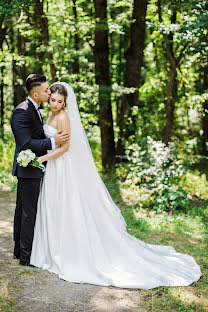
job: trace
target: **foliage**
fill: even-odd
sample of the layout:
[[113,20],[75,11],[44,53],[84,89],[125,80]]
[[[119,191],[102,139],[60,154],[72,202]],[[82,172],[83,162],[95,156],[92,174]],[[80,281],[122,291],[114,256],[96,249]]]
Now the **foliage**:
[[[75,91],[86,128],[98,125],[98,87],[95,83],[95,62],[93,53],[94,41],[94,10],[92,1],[76,0],[77,18],[75,18],[72,3],[63,0],[59,3],[53,0],[44,1],[44,13],[48,21],[49,40],[48,44],[43,44],[40,40],[41,31],[37,21],[34,3],[43,1],[7,0],[0,2],[0,13],[6,16],[3,29],[9,31],[6,36],[0,56],[4,79],[4,90],[7,115],[5,119],[6,124],[13,107],[14,85],[24,85],[24,80],[29,73],[42,69],[51,83],[51,75],[49,61],[46,56],[47,52],[51,52],[56,69],[57,79],[65,81],[71,84]],[[179,137],[184,143],[183,147],[185,152],[190,139],[195,143],[191,151],[200,152],[198,143],[201,139],[201,120],[203,115],[202,106],[205,100],[206,90],[203,86],[203,78],[201,72],[201,66],[207,65],[207,12],[206,8],[207,2],[198,0],[176,1],[165,0],[161,2],[162,8],[163,23],[159,22],[157,1],[150,0],[147,9],[147,22],[145,52],[141,78],[138,108],[134,109],[137,120],[138,131],[144,137],[150,136],[157,140],[162,140],[165,118],[165,108],[167,97],[168,74],[167,61],[164,49],[164,40],[162,35],[172,32],[177,57],[188,43],[185,60],[178,71],[176,109],[172,141]],[[124,0],[120,1],[110,0],[108,4],[108,15],[110,54],[110,64],[112,88],[111,98],[114,122],[114,129],[116,141],[118,140],[118,112],[122,95],[128,91],[123,86],[125,71],[125,52],[128,46],[129,34],[133,5],[133,1]],[[174,9],[177,11],[177,19],[175,24],[170,22],[170,17]],[[20,22],[16,25],[22,8],[23,16]],[[75,70],[75,63],[78,59],[78,71]],[[78,47],[74,46],[76,38],[78,38]],[[133,92],[133,88],[129,86],[129,92]],[[15,25],[11,32],[10,25]],[[15,61],[17,69],[13,66]]]
[[189,169],[182,177],[180,184],[183,188],[190,196],[203,199],[208,199],[208,184],[207,177],[205,173],[202,173],[198,170],[190,171]]
[[14,140],[10,138],[12,137],[8,135],[4,142],[0,139],[0,185],[3,185],[12,189],[13,191],[16,187],[16,180],[11,176],[13,162],[14,152],[15,147]]
[[27,4],[27,6],[30,2],[31,4],[31,0],[0,0],[0,15],[6,15],[4,16],[11,15],[17,12],[20,13],[22,7]]
[[178,185],[179,181],[185,170],[180,160],[178,159],[176,145],[175,143],[170,143],[168,147],[160,141],[154,141],[150,136],[138,143],[134,143],[129,146],[126,152],[126,156],[128,161],[127,165],[128,173],[126,179],[126,184],[132,184],[139,185],[148,189],[151,190],[149,201],[144,203],[144,204],[160,210],[167,210],[183,208],[187,205],[186,195],[181,186]]
[[[134,135],[129,138],[129,142],[139,142],[133,146],[132,155],[136,163],[125,164],[125,168],[119,168],[126,177],[129,169],[127,180],[133,184],[147,187],[151,195],[148,200],[143,200],[143,206],[154,207],[161,210],[185,208],[187,203],[186,198],[190,184],[187,179],[179,184],[179,180],[183,170],[174,151],[171,155],[161,144],[165,122],[167,95],[167,89],[170,69],[167,63],[167,57],[164,47],[171,39],[164,39],[164,35],[172,34],[173,51],[177,57],[185,49],[183,62],[177,72],[177,99],[176,97],[172,142],[179,141],[179,152],[185,157],[200,153],[200,142],[202,138],[202,120],[205,113],[203,106],[207,99],[207,90],[205,82],[207,61],[207,1],[192,0],[180,1],[162,0],[161,5],[162,23],[159,19],[158,1],[150,0],[147,9],[146,38],[143,63],[139,91],[139,102],[134,113],[137,123],[138,140]],[[19,93],[19,87],[23,87],[26,76],[32,72],[43,70],[51,83],[52,77],[47,51],[51,53],[56,70],[57,79],[68,82],[75,90],[83,124],[93,147],[93,154],[100,172],[102,171],[100,160],[101,155],[99,126],[98,87],[95,82],[94,35],[95,22],[93,1],[75,0],[77,13],[75,17],[73,3],[62,0],[58,3],[53,0],[42,1],[8,0],[0,0],[0,14],[2,18],[2,28],[6,33],[0,53],[0,62],[2,81],[4,88],[4,128],[6,133],[14,103],[15,98]],[[128,45],[132,12],[135,2],[124,0],[118,1],[112,0],[108,2],[109,48],[109,57],[111,77],[111,98],[115,139],[115,145],[119,139],[119,129],[118,122],[122,96],[127,93],[132,93],[136,90],[131,86],[124,88],[125,66],[125,55]],[[6,136],[1,145],[0,154],[1,180],[11,185],[12,181],[8,173],[11,169],[13,143]],[[41,35],[45,29],[40,29],[36,8],[36,3],[43,3],[43,11],[48,23],[48,44],[44,44],[41,40]],[[151,157],[147,137],[151,137],[157,146],[158,152],[154,151]],[[177,17],[175,23],[171,22],[171,16],[175,10]],[[44,118],[48,113],[48,107],[45,103]],[[18,104],[24,97],[25,93],[18,100]],[[96,140],[93,139],[95,128]],[[135,155],[138,151],[140,160]],[[21,10],[23,17],[19,20]],[[78,61],[78,67],[75,66]]]

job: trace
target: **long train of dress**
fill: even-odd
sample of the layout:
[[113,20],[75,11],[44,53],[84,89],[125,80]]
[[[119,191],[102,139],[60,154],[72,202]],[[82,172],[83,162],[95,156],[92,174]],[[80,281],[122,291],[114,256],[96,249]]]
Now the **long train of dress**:
[[[31,264],[57,274],[61,278],[69,282],[86,283],[105,286],[113,286],[125,288],[135,288],[148,289],[160,286],[186,286],[198,280],[201,275],[200,269],[193,257],[186,254],[177,253],[173,247],[147,244],[130,235],[126,230],[126,224],[120,212],[111,198],[106,187],[99,187],[99,183],[103,183],[100,178],[97,187],[90,191],[90,184],[87,193],[80,193],[79,186],[71,161],[69,152],[55,160],[48,161],[39,198],[31,260]],[[47,136],[52,138],[57,130],[50,126],[45,125],[44,129]]]

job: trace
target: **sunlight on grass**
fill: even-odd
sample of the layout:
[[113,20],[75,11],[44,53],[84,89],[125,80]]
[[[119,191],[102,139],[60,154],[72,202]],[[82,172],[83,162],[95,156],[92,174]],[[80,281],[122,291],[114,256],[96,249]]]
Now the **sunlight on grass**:
[[205,308],[208,307],[208,299],[207,297],[196,294],[196,292],[191,288],[193,287],[184,287],[181,289],[175,289],[171,288],[169,292],[172,297],[176,300],[180,299],[183,304],[186,305],[195,305],[199,310],[200,306],[201,308]]
[[159,213],[155,211],[149,211],[141,208],[139,209],[134,209],[133,212],[134,218],[138,220],[141,219],[145,219],[147,223],[148,222],[151,227],[151,229],[162,231],[166,231],[174,233],[176,232],[180,234],[184,234],[192,236],[199,238],[205,238],[206,232],[205,227],[201,222],[201,218],[198,216],[190,216],[186,214],[178,214],[178,215],[165,212]]
[[205,296],[202,299],[195,291],[195,286],[189,286],[187,287],[167,287],[169,288],[162,287],[158,287],[158,288],[148,292],[146,292],[146,300],[142,307],[151,309],[147,311],[160,312],[164,311],[167,312],[195,312],[193,311],[202,312],[207,312],[207,300]]
[[6,297],[6,295],[7,297],[9,293],[8,286],[8,282],[9,284],[8,280],[3,281],[5,282],[1,281],[0,288],[0,293],[1,295]]

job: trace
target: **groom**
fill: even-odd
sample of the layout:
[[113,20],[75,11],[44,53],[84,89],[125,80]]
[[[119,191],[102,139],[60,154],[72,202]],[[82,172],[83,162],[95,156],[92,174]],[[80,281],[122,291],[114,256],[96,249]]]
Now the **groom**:
[[69,133],[60,131],[56,134],[54,138],[46,138],[44,134],[43,125],[43,120],[39,110],[40,106],[42,102],[48,102],[51,93],[45,75],[31,74],[26,78],[26,87],[29,94],[26,100],[19,104],[14,110],[11,117],[11,126],[15,139],[16,146],[14,158],[12,174],[16,176],[18,180],[17,189],[17,196],[14,220],[14,240],[15,244],[14,249],[14,258],[19,259],[21,265],[30,265],[30,258],[32,246],[37,208],[37,204],[41,181],[43,175],[42,171],[38,168],[30,165],[26,167],[22,167],[17,164],[17,159],[18,153],[22,150],[31,149],[37,156],[41,156],[47,153],[47,150],[53,150],[55,145],[61,145],[69,139]]

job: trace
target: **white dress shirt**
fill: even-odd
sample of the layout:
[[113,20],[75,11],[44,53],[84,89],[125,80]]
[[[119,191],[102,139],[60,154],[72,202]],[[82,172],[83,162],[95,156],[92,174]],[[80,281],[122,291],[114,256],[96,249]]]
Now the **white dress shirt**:
[[[36,109],[38,114],[41,121],[42,122],[41,114],[40,113],[38,109],[39,107],[37,103],[29,96],[28,97],[28,98],[33,104]],[[52,150],[55,150],[55,139],[54,138],[50,138],[52,147]]]

